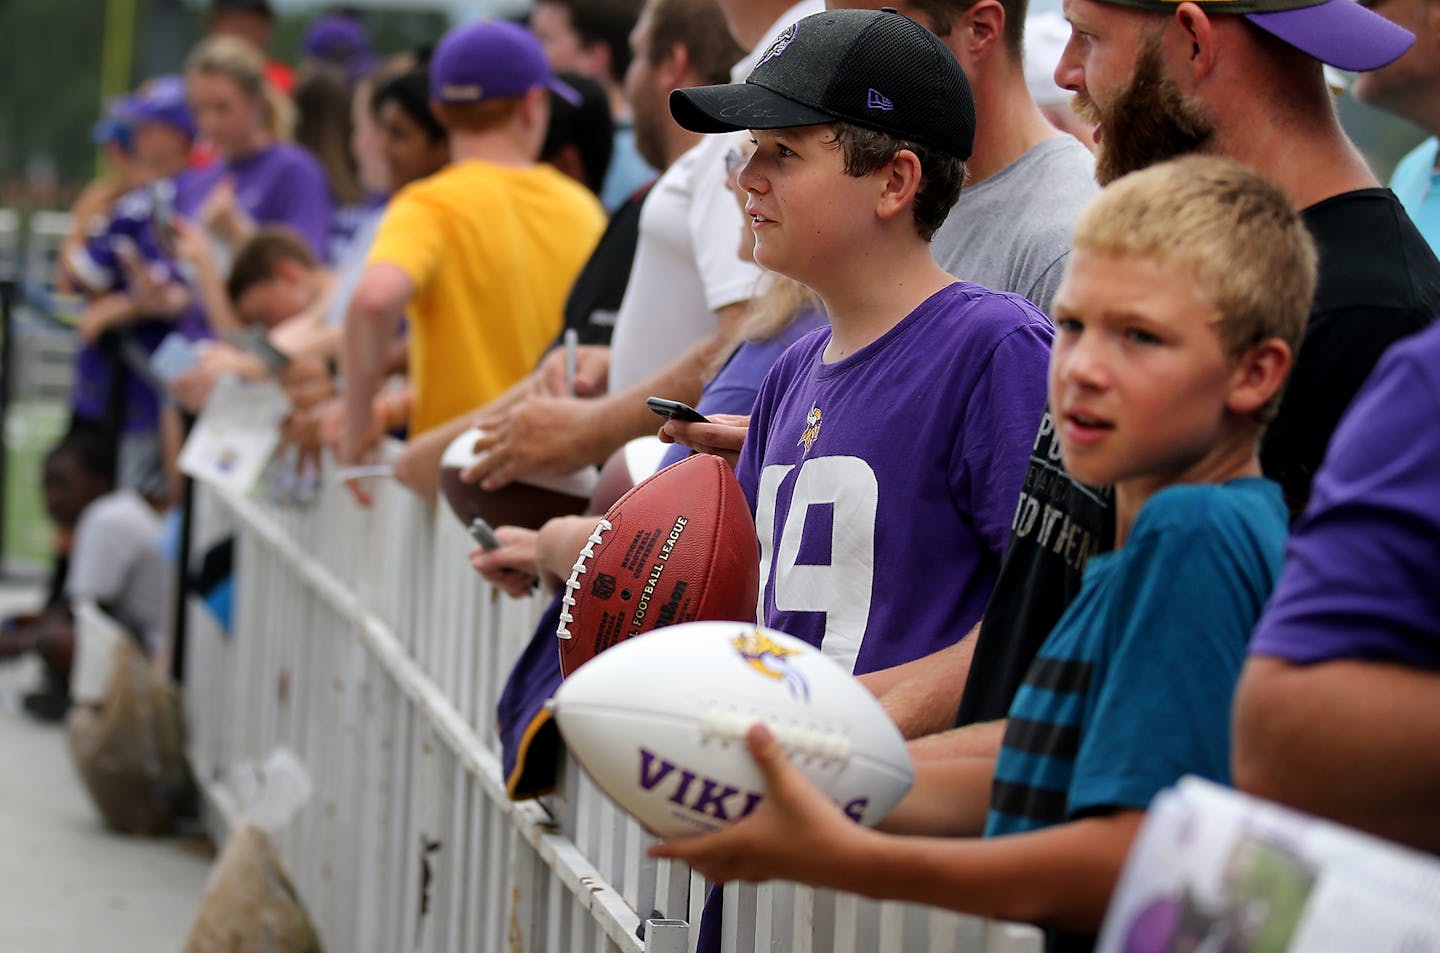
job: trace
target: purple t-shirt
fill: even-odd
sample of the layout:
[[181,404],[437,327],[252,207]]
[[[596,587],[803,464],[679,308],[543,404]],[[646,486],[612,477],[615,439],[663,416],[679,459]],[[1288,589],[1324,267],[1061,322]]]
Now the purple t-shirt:
[[755,515],[761,546],[761,617],[765,624],[805,639],[858,674],[890,667],[950,646],[964,635],[979,617],[994,581],[1044,400],[1052,328],[1047,318],[1024,299],[959,281],[938,292],[878,340],[835,364],[821,362],[830,330],[817,330],[789,349],[775,365],[761,389],[737,473]]
[[1274,656],[1302,665],[1337,659],[1361,659],[1440,668],[1440,587],[1434,578],[1440,566],[1440,365],[1440,326],[1434,326],[1388,350],[1336,431],[1314,483],[1310,503],[1288,542],[1284,574],[1249,647],[1252,654]]
[[[158,282],[181,281],[179,270],[158,244],[154,224],[155,201],[172,202],[178,184],[189,175],[184,172],[178,180],[163,180],[125,194],[115,204],[108,219],[88,235],[85,243],[70,254],[66,261],[68,269],[92,295],[127,290],[128,282],[120,257],[122,247],[129,246]],[[116,360],[90,344],[77,351],[71,408],[77,417],[93,421],[103,420],[114,409]],[[160,399],[151,382],[129,368],[118,369],[124,374],[123,395],[124,431],[130,433],[153,431],[158,423]],[[136,322],[124,331],[135,360],[146,360],[174,326],[173,321],[156,319]]]
[[176,192],[176,210],[192,218],[220,179],[227,176],[234,178],[237,203],[258,225],[273,224],[289,226],[305,238],[316,256],[326,261],[333,216],[333,206],[326,178],[318,161],[304,148],[288,143],[276,143],[253,154],[234,161],[221,161],[187,179]]
[[[706,417],[715,414],[747,415],[751,413],[760,387],[770,369],[783,352],[805,335],[827,323],[827,317],[819,306],[796,317],[789,326],[773,337],[759,341],[744,341],[734,352],[723,367],[704,387],[696,410]],[[677,444],[671,446],[662,459],[658,470],[684,459],[691,453],[688,447]]]
[[[175,211],[188,218],[194,218],[215,185],[225,176],[234,178],[237,204],[259,225],[284,225],[300,233],[320,261],[328,261],[333,211],[329,188],[322,167],[307,150],[289,143],[277,143],[236,161],[222,161],[184,180],[176,191]],[[212,336],[200,309],[192,307],[182,320],[181,329],[192,339]]]

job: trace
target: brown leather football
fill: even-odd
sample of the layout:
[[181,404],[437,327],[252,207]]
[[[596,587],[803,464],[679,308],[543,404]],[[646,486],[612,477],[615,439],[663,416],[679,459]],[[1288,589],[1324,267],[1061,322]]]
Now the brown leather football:
[[495,491],[485,491],[477,484],[461,482],[458,473],[479,459],[472,449],[480,431],[472,427],[450,443],[442,457],[440,471],[440,486],[442,494],[461,523],[467,527],[478,517],[495,527],[506,525],[537,529],[553,517],[578,514],[584,511],[595,486],[596,472],[594,467],[561,476],[534,475],[518,479]]
[[697,453],[649,477],[620,498],[598,522],[567,579],[557,634],[562,672],[568,675],[599,652],[637,635],[671,624],[702,620],[755,621],[759,570],[758,544],[749,507],[731,469],[718,457]]

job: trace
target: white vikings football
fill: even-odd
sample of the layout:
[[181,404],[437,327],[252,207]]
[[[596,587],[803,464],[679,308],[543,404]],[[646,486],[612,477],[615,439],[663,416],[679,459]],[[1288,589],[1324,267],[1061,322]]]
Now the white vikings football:
[[642,635],[603,652],[565,679],[550,705],[567,746],[600,787],[655,835],[668,838],[721,828],[751,813],[764,796],[762,777],[748,751],[744,736],[751,725],[765,721],[795,765],[857,822],[869,826],[879,822],[912,787],[914,773],[902,736],[874,697],[841,666],[801,640],[775,631],[734,622],[703,621],[679,624]]

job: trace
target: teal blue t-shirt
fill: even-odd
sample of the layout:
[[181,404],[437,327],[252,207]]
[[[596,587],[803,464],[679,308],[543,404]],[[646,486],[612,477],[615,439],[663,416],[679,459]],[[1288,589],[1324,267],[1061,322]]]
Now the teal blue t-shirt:
[[1390,187],[1432,250],[1440,256],[1440,174],[1436,170],[1437,154],[1440,154],[1440,141],[1431,136],[1402,158],[1392,174]]
[[1279,576],[1287,530],[1287,514],[1278,484],[1257,477],[1220,484],[1179,485],[1162,490],[1145,503],[1122,549],[1090,558],[1081,590],[1042,647],[1014,701],[996,769],[986,837],[1028,831],[1114,809],[1146,809],[1154,795],[1187,773],[1229,783],[1231,701],[1251,633]]

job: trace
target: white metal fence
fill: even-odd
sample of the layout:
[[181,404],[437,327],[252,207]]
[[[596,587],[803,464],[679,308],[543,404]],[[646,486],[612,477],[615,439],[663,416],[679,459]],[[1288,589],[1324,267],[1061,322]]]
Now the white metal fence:
[[[494,706],[512,661],[530,637],[540,602],[514,602],[488,588],[467,565],[468,539],[448,513],[433,514],[398,486],[380,486],[375,508],[363,511],[331,483],[311,509],[286,509],[201,489],[196,524],[201,538],[233,526],[238,539],[235,635],[224,637],[200,608],[191,609],[186,698],[193,762],[223,826],[233,819],[232,771],[282,745],[296,751],[310,772],[316,794],[275,844],[330,951],[550,952],[692,951],[706,884],[682,866],[645,857],[651,839],[567,760],[559,793],[541,803],[506,799],[493,723]],[[1034,929],[781,884],[763,889],[727,887],[723,948],[728,951],[897,951],[1019,953],[1041,948]],[[638,934],[653,917],[648,943]]]

